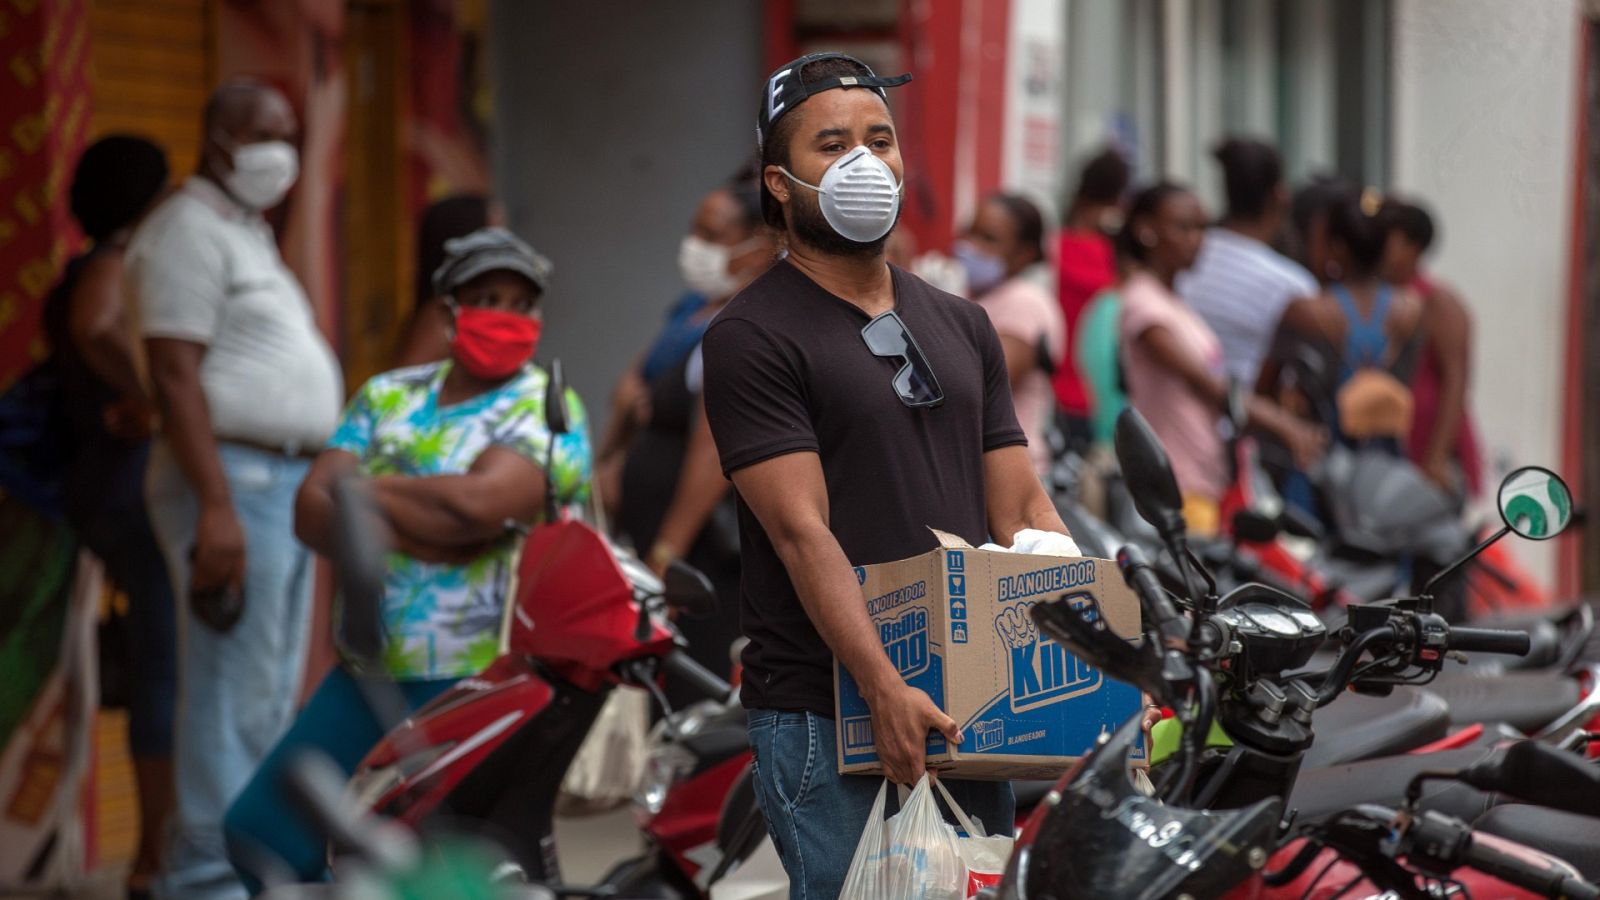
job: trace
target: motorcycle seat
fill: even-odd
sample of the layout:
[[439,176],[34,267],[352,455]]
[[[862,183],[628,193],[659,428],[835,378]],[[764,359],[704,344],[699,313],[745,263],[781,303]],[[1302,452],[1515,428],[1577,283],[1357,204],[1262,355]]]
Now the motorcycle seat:
[[[1488,750],[1487,746],[1478,745],[1456,750],[1372,759],[1324,768],[1301,770],[1286,807],[1297,812],[1296,823],[1321,822],[1336,813],[1361,804],[1398,806],[1412,777],[1423,771],[1460,769],[1477,762]],[[1424,785],[1421,805],[1471,822],[1493,804],[1494,796],[1457,782],[1431,781]]]
[[1506,804],[1493,807],[1474,821],[1474,828],[1539,850],[1568,862],[1590,881],[1600,880],[1600,819],[1524,804]]
[[1404,752],[1445,736],[1450,723],[1449,706],[1431,691],[1401,686],[1388,697],[1376,697],[1346,692],[1330,705],[1317,711],[1314,721],[1315,741],[1302,762],[1305,768],[1318,768]]
[[1457,724],[1477,722],[1504,722],[1528,734],[1536,732],[1576,706],[1582,698],[1581,686],[1577,678],[1557,672],[1513,671],[1490,677],[1456,677],[1435,681],[1428,689],[1448,703],[1450,718]]

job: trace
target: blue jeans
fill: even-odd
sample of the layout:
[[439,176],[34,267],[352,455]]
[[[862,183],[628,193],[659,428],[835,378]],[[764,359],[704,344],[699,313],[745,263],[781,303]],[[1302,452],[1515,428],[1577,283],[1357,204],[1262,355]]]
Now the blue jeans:
[[247,894],[226,857],[222,829],[225,811],[293,719],[305,659],[312,586],[312,556],[293,535],[293,500],[310,462],[232,444],[218,444],[220,459],[245,540],[246,565],[243,616],[231,631],[221,635],[194,617],[189,606],[189,555],[197,534],[198,502],[167,443],[158,441],[152,448],[145,484],[150,520],[170,572],[178,615],[178,697],[173,750],[176,796],[167,840],[163,872],[152,887],[154,895],[165,900],[244,900]]
[[[373,711],[359,681],[341,666],[332,669],[227,812],[224,829],[231,858],[245,883],[256,892],[264,882],[312,882],[325,880],[327,865],[326,841],[291,803],[283,786],[290,764],[306,751],[319,751],[349,776],[383,736],[386,730]],[[402,694],[408,713],[420,707],[456,683],[454,679],[398,682],[392,686]]]
[[[754,756],[753,771],[757,799],[790,882],[790,900],[833,900],[837,897],[883,779],[879,776],[840,775],[837,770],[836,726],[834,719],[807,712],[789,712],[755,709],[748,713],[748,731]],[[1016,803],[1009,783],[945,780],[946,787],[969,816],[979,819],[990,834],[1012,834]],[[891,791],[887,802],[891,813],[898,808],[898,793]]]

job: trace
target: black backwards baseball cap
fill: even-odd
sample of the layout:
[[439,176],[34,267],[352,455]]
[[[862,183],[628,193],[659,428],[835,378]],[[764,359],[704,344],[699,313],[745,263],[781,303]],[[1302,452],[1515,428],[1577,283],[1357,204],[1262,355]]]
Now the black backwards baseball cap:
[[[846,54],[833,51],[824,51],[805,55],[777,68],[766,81],[758,116],[757,135],[758,152],[763,147],[765,139],[780,118],[811,96],[824,91],[840,88],[870,88],[887,102],[885,88],[900,86],[913,79],[910,73],[892,77],[878,76],[862,61]],[[830,59],[846,60],[860,65],[866,74],[827,77],[808,82],[801,77],[803,68],[813,62]]]

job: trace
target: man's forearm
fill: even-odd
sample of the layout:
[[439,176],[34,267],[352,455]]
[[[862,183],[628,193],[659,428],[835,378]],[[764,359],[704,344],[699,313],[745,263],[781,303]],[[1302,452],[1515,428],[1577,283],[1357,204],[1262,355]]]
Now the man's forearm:
[[1071,535],[1054,504],[1045,493],[1041,490],[1036,500],[1031,506],[1026,518],[1025,528]]
[[890,662],[873,626],[850,562],[831,533],[823,531],[802,537],[778,550],[808,616],[835,656],[851,674],[868,700],[902,683],[899,673]]
[[183,473],[202,506],[214,506],[231,503],[231,497],[212,429],[207,402],[199,382],[191,379],[163,379],[157,378],[157,394],[163,418],[163,431]]
[[1028,529],[1068,534],[1068,530],[1037,475],[1031,458],[1022,446],[1007,446],[989,452],[984,455],[985,490],[988,495],[986,517],[991,539],[1002,546],[1013,545],[1017,532]]

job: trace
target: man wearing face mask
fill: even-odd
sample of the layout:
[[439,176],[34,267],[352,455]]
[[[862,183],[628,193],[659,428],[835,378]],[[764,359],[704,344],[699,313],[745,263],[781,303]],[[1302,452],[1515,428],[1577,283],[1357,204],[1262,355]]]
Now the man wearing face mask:
[[[610,465],[617,470],[615,525],[654,570],[661,572],[681,558],[710,578],[719,598],[718,610],[701,616],[685,615],[677,620],[695,660],[716,673],[729,672],[729,646],[737,638],[738,534],[727,481],[722,475],[702,409],[699,341],[707,326],[736,293],[771,264],[774,244],[762,220],[759,192],[754,178],[746,175],[705,195],[680,243],[679,270],[690,291],[673,307],[660,334],[635,368],[621,381],[608,435],[614,440]],[[701,693],[669,676],[664,690],[675,709],[694,701]],[[628,403],[624,393],[636,390],[645,402]]]
[[340,367],[318,328],[307,296],[282,259],[262,212],[281,202],[297,176],[296,117],[282,93],[258,83],[237,80],[221,86],[206,104],[200,170],[146,218],[128,249],[126,266],[135,322],[147,356],[147,374],[162,417],[162,435],[152,448],[145,485],[152,527],[162,548],[178,604],[179,682],[175,741],[176,803],[163,874],[153,887],[157,897],[233,898],[245,896],[224,855],[221,824],[226,807],[294,714],[306,646],[312,571],[310,555],[295,539],[291,522],[295,490],[335,425],[342,394]]
[[[294,522],[301,540],[321,554],[332,555],[335,542],[333,486],[344,476],[364,475],[392,545],[380,614],[386,638],[381,666],[412,710],[434,698],[461,678],[482,672],[495,658],[516,557],[517,537],[507,522],[532,523],[542,516],[548,484],[560,503],[578,502],[587,495],[590,465],[584,410],[575,393],[567,392],[570,431],[552,438],[544,409],[549,375],[531,361],[541,333],[540,301],[552,275],[549,261],[502,228],[486,228],[444,243],[446,258],[432,281],[452,320],[451,359],[382,373],[360,388],[299,491]],[[338,666],[329,673],[226,815],[230,855],[247,879],[288,868],[300,881],[318,880],[327,865],[324,839],[297,816],[280,786],[290,763],[307,749],[316,749],[349,775],[385,731],[349,668]]]
[[[982,308],[935,289],[885,260],[885,245],[901,203],[902,157],[885,90],[909,78],[881,78],[857,59],[823,52],[781,66],[763,85],[758,122],[765,220],[786,236],[788,255],[733,299],[709,328],[703,342],[706,410],[723,466],[739,493],[742,555],[741,625],[747,637],[742,692],[754,756],[756,793],[796,898],[837,897],[881,779],[837,774],[832,679],[835,658],[867,699],[878,751],[890,780],[911,785],[925,772],[925,743],[933,730],[959,743],[962,731],[925,693],[905,683],[880,644],[852,567],[903,559],[936,548],[930,525],[977,544],[992,539],[1006,546],[1027,527],[1057,532],[1064,548],[1072,543],[1032,467],[1011,401],[1004,351]],[[948,781],[956,801],[995,831],[1009,832],[1015,809],[1010,787],[1003,783]]]

